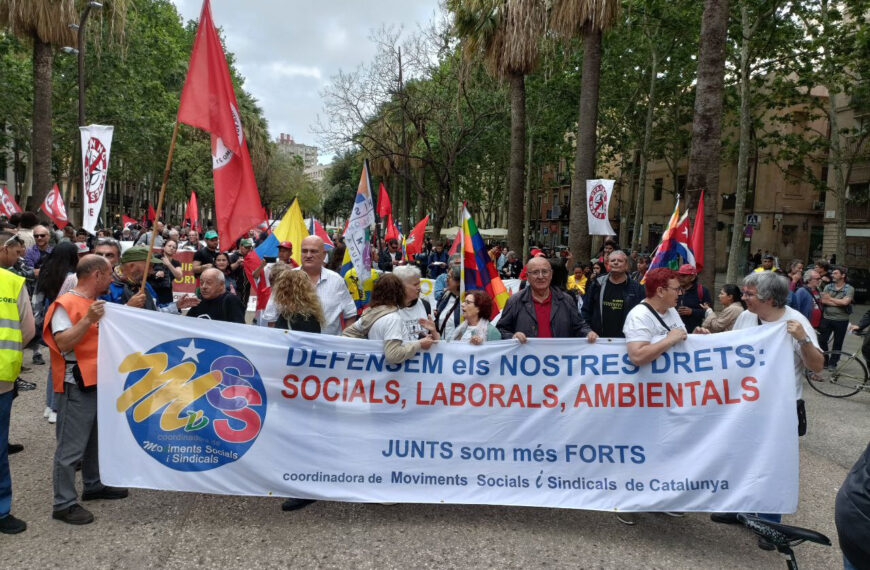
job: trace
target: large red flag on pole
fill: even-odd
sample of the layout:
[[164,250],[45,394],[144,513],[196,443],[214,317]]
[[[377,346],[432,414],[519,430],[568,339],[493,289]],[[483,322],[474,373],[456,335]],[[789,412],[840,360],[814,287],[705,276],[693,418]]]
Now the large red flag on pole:
[[195,192],[192,192],[189,201],[188,201],[184,215],[184,220],[189,221],[193,229],[198,230],[198,206]]
[[223,243],[231,243],[267,218],[261,204],[239,115],[238,106],[222,46],[212,20],[209,0],[205,0],[203,6],[178,112],[178,121],[211,132],[215,205],[218,232]]
[[704,213],[704,190],[701,190],[699,199],[691,237],[690,248],[693,252],[696,269],[698,272],[702,271],[704,263],[704,225],[705,220]]
[[410,258],[414,255],[421,253],[424,243],[425,230],[429,220],[429,215],[427,215],[413,228],[408,237],[405,244],[407,256]]
[[391,214],[392,209],[390,200],[387,192],[382,182],[381,182],[379,186],[379,194],[377,203],[378,211],[378,216],[382,218],[386,217]]

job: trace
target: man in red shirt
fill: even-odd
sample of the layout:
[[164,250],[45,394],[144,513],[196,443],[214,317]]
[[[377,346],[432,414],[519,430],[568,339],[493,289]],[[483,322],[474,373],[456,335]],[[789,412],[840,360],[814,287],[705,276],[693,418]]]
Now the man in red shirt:
[[587,337],[589,342],[594,342],[598,337],[580,315],[575,298],[568,293],[557,288],[551,287],[552,275],[552,268],[547,258],[535,257],[527,263],[528,281],[529,286],[508,299],[497,325],[503,339],[515,338],[523,344],[529,337],[546,338],[577,337]]

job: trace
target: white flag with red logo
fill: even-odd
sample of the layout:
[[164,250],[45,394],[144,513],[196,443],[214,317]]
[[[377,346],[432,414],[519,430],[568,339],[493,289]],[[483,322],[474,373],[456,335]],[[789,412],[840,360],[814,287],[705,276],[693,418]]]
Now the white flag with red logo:
[[587,215],[589,231],[589,235],[603,235],[607,236],[616,235],[616,233],[611,226],[608,217],[608,211],[613,189],[614,181],[610,180],[599,179],[597,180],[587,180]]
[[21,212],[22,211],[20,207],[9,192],[7,188],[3,187],[0,191],[0,212],[8,217],[15,213]]
[[83,228],[89,232],[94,233],[104,198],[111,144],[113,135],[113,126],[94,125],[80,127],[82,155],[83,189]]
[[60,229],[68,224],[68,220],[67,215],[60,191],[56,183],[50,192],[49,192],[40,208]]

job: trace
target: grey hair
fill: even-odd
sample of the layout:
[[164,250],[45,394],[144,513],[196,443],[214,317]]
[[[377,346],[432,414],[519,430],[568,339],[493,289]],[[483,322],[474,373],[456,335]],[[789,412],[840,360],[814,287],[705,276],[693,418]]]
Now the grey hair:
[[450,265],[461,260],[461,254],[459,253],[454,253],[454,254],[450,256],[449,261]]
[[226,283],[226,276],[223,271],[216,268],[208,268],[202,273],[203,278],[207,273],[210,275],[215,275],[215,276],[219,282],[225,285]]
[[405,281],[421,277],[421,273],[418,267],[407,265],[402,266],[398,266],[393,269],[393,274],[397,277],[403,281]]
[[121,246],[119,242],[113,238],[107,237],[105,238],[100,238],[95,242],[95,247],[100,246],[110,246],[115,248],[119,257],[121,254]]
[[518,257],[515,251],[509,251],[506,257],[508,258],[512,258],[517,259]]
[[789,292],[788,287],[789,282],[785,276],[770,272],[760,272],[747,275],[743,281],[743,287],[752,286],[756,288],[756,296],[759,301],[771,300],[774,307],[781,307],[785,306]]
[[456,281],[460,281],[462,276],[462,271],[461,267],[451,267],[448,273],[448,277]]
[[813,273],[818,273],[816,269],[815,268],[811,268],[804,271],[802,278],[802,279],[804,283],[808,283],[811,278]]

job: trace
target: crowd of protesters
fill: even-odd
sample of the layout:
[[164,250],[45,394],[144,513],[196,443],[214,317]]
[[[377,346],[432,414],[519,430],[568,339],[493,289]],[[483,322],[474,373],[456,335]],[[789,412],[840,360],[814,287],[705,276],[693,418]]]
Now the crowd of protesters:
[[[428,240],[420,255],[406,256],[395,239],[372,251],[377,270],[366,307],[359,308],[351,292],[363,289],[352,277],[338,275],[345,247],[338,235],[330,253],[320,237],[308,236],[299,243],[279,242],[277,258],[260,258],[253,250],[268,237],[265,231],[256,230],[230,244],[212,230],[168,226],[103,229],[94,235],[67,227],[60,231],[38,223],[36,215],[26,212],[0,224],[0,285],[14,305],[3,314],[17,316],[14,335],[20,349],[0,381],[0,437],[7,440],[0,454],[0,533],[21,532],[27,525],[9,514],[12,495],[7,456],[23,448],[7,442],[12,391],[34,387],[18,379],[24,345],[32,350],[32,365],[46,364],[41,347],[49,347],[45,418],[56,425],[57,441],[53,472],[53,518],[72,524],[87,524],[95,519],[78,501],[123,499],[129,492],[101,484],[96,446],[96,327],[108,303],[242,324],[252,321],[246,314],[251,294],[258,295],[253,324],[310,333],[382,340],[387,362],[400,363],[440,341],[479,344],[496,340],[571,337],[594,343],[600,338],[625,338],[630,361],[643,366],[686,339],[688,334],[708,334],[784,321],[794,348],[795,397],[800,399],[803,371],[836,366],[835,356],[826,361],[822,351],[841,349],[848,329],[870,328],[870,314],[857,325],[849,324],[855,293],[845,267],[820,260],[810,267],[795,259],[784,272],[773,255],[763,255],[741,285],[725,284],[718,292],[716,305],[692,264],[649,270],[650,256],[637,251],[625,251],[608,239],[596,258],[575,262],[570,252],[532,248],[527,263],[498,243],[487,252],[502,279],[521,279],[520,288],[499,312],[487,292],[462,286],[461,256],[449,254],[449,244]],[[192,269],[197,281],[196,295],[173,295],[173,282],[182,278],[179,251],[194,251]],[[433,279],[434,306],[421,295],[421,278]],[[290,498],[281,505],[284,510],[300,509],[313,501]],[[736,515],[722,513],[711,516],[717,522],[736,522]],[[75,484],[75,470],[82,470],[83,492],[79,498]],[[299,248],[299,265],[293,259],[294,248]]]

